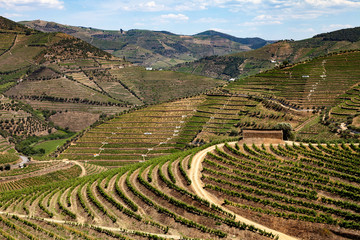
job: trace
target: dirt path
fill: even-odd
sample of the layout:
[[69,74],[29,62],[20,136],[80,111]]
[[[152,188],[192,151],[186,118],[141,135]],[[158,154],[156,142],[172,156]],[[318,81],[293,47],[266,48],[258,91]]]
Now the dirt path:
[[[201,164],[207,153],[215,149],[216,145],[214,145],[197,153],[193,158],[191,168],[189,172],[189,176],[192,182],[192,187],[196,194],[200,197],[205,199],[223,209],[235,215],[236,216],[235,220],[251,225],[264,230],[268,232],[272,232],[274,235],[278,235],[280,240],[295,240],[298,238],[293,237],[269,228],[258,223],[252,221],[241,216],[236,214],[230,210],[226,208],[222,207],[222,201],[202,188],[203,184],[200,179],[201,175],[200,173],[202,166]],[[218,147],[221,147],[225,144],[219,144]],[[234,143],[229,143],[232,144]]]
[[318,114],[317,114],[313,116],[308,119],[302,123],[298,126],[294,128],[294,131],[297,132],[307,125],[309,123],[319,116]]
[[9,52],[10,55],[12,55],[11,51],[17,43],[18,41],[18,34],[16,34],[15,38],[10,48],[6,51],[3,53]]
[[64,161],[63,160],[64,164],[62,164],[58,161],[56,162],[60,163],[58,165],[54,165],[35,171],[27,173],[21,175],[17,175],[11,176],[0,177],[0,182],[4,182],[13,181],[24,179],[26,178],[39,176],[44,175],[49,173],[67,169],[73,166],[72,162],[74,162],[76,165],[75,161]]
[[81,168],[82,172],[81,173],[78,177],[82,177],[86,175],[86,170],[84,166],[80,162],[76,161],[64,161],[67,162],[73,163],[77,165]]
[[181,159],[177,159],[177,160],[173,162],[172,169],[174,176],[176,180],[176,184],[180,187],[184,189],[186,189],[186,187],[183,182],[181,174],[177,171],[179,171],[177,166],[178,166],[179,163]]
[[[61,189],[59,189],[55,194],[51,196],[50,203],[51,204],[47,207],[49,211],[53,213],[54,214],[53,218],[61,219],[62,217],[62,216],[58,209],[57,204],[57,200],[59,196],[60,193],[61,195]],[[46,201],[48,201],[48,198],[46,197],[43,199]],[[46,206],[46,204],[43,205]]]
[[[78,190],[80,186],[81,185],[77,185],[72,191],[70,198],[71,205],[70,210],[75,213],[77,213],[81,212],[81,209],[78,208],[78,205],[76,195]],[[86,218],[80,214],[76,214],[76,218],[77,222],[82,223],[82,224],[86,222]],[[86,214],[85,212],[84,216]]]
[[81,190],[81,194],[83,199],[85,203],[85,204],[94,217],[94,222],[98,224],[102,224],[103,223],[101,219],[103,218],[95,211],[95,210],[93,205],[89,202],[86,191],[87,185],[90,183],[86,183],[82,188]]
[[[118,182],[114,184],[118,184],[119,188],[120,188],[124,195],[130,199],[135,202],[132,198],[128,193],[129,190],[127,189],[126,185],[125,181],[126,183],[127,172],[120,177]],[[145,215],[146,217],[146,212],[144,210],[141,205],[136,204],[138,207],[138,214],[139,214],[144,217]],[[127,208],[129,207],[127,206],[126,206]],[[126,205],[125,203],[124,205]]]
[[[109,227],[98,225],[87,224],[88,226],[100,228],[106,230],[114,231],[118,232],[131,233],[135,232],[135,231],[131,230],[127,230],[122,228],[110,227]],[[47,218],[40,218],[42,219],[36,218],[36,220],[40,220],[42,221],[55,223],[62,224],[78,225],[78,222],[74,222],[62,220]],[[155,235],[163,238],[172,239],[182,239],[182,236],[176,235],[159,234],[155,233],[145,232],[135,230],[137,231],[136,232],[139,232],[147,234]],[[31,219],[31,216],[20,214],[11,213],[0,211],[0,214],[3,215],[9,216],[13,216],[13,215],[18,217],[21,218]]]

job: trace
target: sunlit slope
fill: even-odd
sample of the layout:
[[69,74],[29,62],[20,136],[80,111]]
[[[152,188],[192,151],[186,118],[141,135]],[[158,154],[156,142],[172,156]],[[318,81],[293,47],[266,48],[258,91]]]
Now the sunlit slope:
[[196,107],[204,101],[204,97],[200,96],[193,98],[186,98],[178,101],[156,105],[145,108],[121,115],[94,128],[86,132],[83,136],[60,155],[59,158],[65,158],[69,159],[94,162],[99,165],[117,166],[132,162],[142,161],[157,156],[166,155],[181,150],[191,141],[195,134],[184,127],[186,123],[196,112]]
[[310,61],[279,69],[270,70],[238,81],[228,86],[228,90],[233,93],[247,93],[278,97],[283,98],[293,104],[300,106],[304,108],[309,107],[333,106],[340,101],[337,97],[344,93],[359,82],[360,76],[359,61],[360,63],[360,52],[357,51],[353,52],[348,52],[320,57]]
[[179,35],[165,31],[160,31],[142,30],[134,29],[126,31],[122,30],[105,30],[92,28],[63,25],[58,23],[39,20],[33,20],[35,21],[21,22],[25,25],[43,32],[63,32],[81,39],[118,57],[124,57],[128,60],[136,64],[144,66],[151,66],[157,68],[163,68],[172,66],[177,64],[195,60],[205,56],[218,55],[222,55],[259,48],[270,42],[260,38],[239,38],[226,34],[215,31],[207,31],[194,35]]
[[[339,145],[236,145],[230,143],[201,151],[208,146],[187,151],[112,170],[92,176],[11,192],[2,193],[0,200],[2,213],[10,213],[21,218],[31,215],[36,218],[20,220],[9,215],[2,215],[0,223],[2,236],[11,235],[21,239],[23,235],[40,238],[45,235],[55,234],[66,240],[78,235],[84,238],[93,238],[105,236],[109,239],[125,235],[131,239],[156,239],[173,238],[180,239],[186,237],[205,239],[272,239],[281,234],[280,239],[309,238],[321,239],[325,235],[327,239],[341,239],[346,236],[359,237],[359,190],[356,184],[359,180],[357,165],[360,151],[358,146],[345,144]],[[199,191],[195,186],[202,186]],[[87,223],[81,226],[77,223]],[[12,222],[16,227],[7,223]],[[156,235],[151,237],[147,234]],[[239,222],[241,216],[243,220]]]
[[136,106],[157,103],[195,95],[223,84],[220,80],[169,71],[147,71],[142,67],[136,67],[122,58],[117,58],[79,39],[64,33],[44,33],[33,30],[3,18],[0,22],[2,28],[0,46],[0,92],[13,99],[27,103],[35,109],[41,111],[51,111],[55,117],[49,118],[58,126],[76,131],[83,129],[106,115],[114,115]]
[[178,71],[192,73],[205,76],[209,76],[222,79],[237,78],[241,78],[261,72],[278,66],[285,62],[295,63],[308,60],[331,53],[350,50],[356,50],[360,48],[360,27],[355,28],[343,29],[338,31],[316,35],[312,38],[297,41],[289,40],[284,40],[269,44],[257,49],[245,52],[241,52],[223,56],[216,56],[206,57],[196,61],[177,65],[173,69]]

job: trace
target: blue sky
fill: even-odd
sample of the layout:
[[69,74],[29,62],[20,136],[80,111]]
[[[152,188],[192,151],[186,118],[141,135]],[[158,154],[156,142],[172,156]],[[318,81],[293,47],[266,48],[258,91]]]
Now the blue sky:
[[193,34],[211,29],[216,30],[239,37],[261,37],[269,40],[288,39],[302,39],[311,37],[316,34],[346,28],[360,26],[360,0],[180,0],[52,0],[0,0],[0,14],[15,21],[39,19],[49,21],[53,21],[64,24],[114,30],[125,29],[123,30],[136,29],[164,30],[179,34]]

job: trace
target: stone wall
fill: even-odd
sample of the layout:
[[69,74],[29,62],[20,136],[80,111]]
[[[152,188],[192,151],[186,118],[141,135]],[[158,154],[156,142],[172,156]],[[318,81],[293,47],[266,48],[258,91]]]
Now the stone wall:
[[244,140],[251,139],[274,139],[283,140],[283,131],[281,130],[248,130],[244,129],[243,132],[243,138]]

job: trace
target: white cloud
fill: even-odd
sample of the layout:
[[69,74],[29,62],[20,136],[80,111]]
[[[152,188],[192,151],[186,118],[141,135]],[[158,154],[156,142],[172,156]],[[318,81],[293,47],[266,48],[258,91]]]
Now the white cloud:
[[290,31],[296,32],[307,33],[312,34],[316,33],[316,30],[310,27],[308,28],[303,28],[299,27],[301,28],[289,28]]
[[95,6],[100,6],[104,9],[108,11],[115,11],[119,10],[132,11],[153,12],[166,11],[169,7],[170,6],[165,3],[161,3],[161,1],[153,1],[135,0],[131,1],[115,0],[111,0],[109,1],[104,1],[100,3],[96,2],[92,4]]
[[261,14],[263,15],[259,15],[257,16],[252,20],[257,21],[277,21],[282,20],[282,17],[280,16],[276,16]]
[[331,24],[327,26],[325,26],[321,29],[325,32],[335,31],[336,30],[348,28],[352,28],[353,26],[349,24]]
[[183,14],[171,14],[173,13],[169,14],[161,15],[160,18],[164,20],[170,20],[181,21],[185,21],[189,20],[189,17]]
[[229,22],[228,20],[221,18],[216,18],[208,17],[204,17],[206,18],[201,18],[195,21],[198,23],[225,23]]
[[238,24],[240,26],[245,26],[247,27],[252,26],[256,26],[271,25],[275,25],[282,24],[282,22],[280,21],[254,21],[252,22],[246,22]]
[[63,1],[55,0],[0,0],[0,8],[3,8],[13,10],[33,10],[39,8],[46,8],[63,9],[64,7],[64,3]]
[[[265,12],[272,12],[280,15],[301,13],[301,15],[309,15],[306,13],[317,11],[318,15],[317,16],[332,12],[356,7],[360,7],[360,3],[359,0],[185,0],[181,1],[173,0],[101,0],[103,1],[86,0],[92,5],[111,11],[121,10],[132,11],[157,12],[166,11],[173,11],[183,13],[186,11],[196,11],[214,9],[218,8],[225,9],[231,12],[243,12],[246,14],[262,14]],[[14,1],[59,1],[61,0],[11,0]],[[7,2],[7,0],[0,0],[0,1]]]
[[247,27],[254,26],[273,25],[283,24],[282,23],[283,17],[281,16],[276,15],[276,16],[262,14],[255,17],[254,17],[252,21],[246,22],[237,25],[241,26],[245,26]]
[[21,17],[24,15],[17,13],[6,13],[2,15],[7,18]]
[[360,2],[356,1],[346,0],[305,0],[306,3],[314,6],[321,7],[332,7],[336,6],[351,7],[360,7]]

